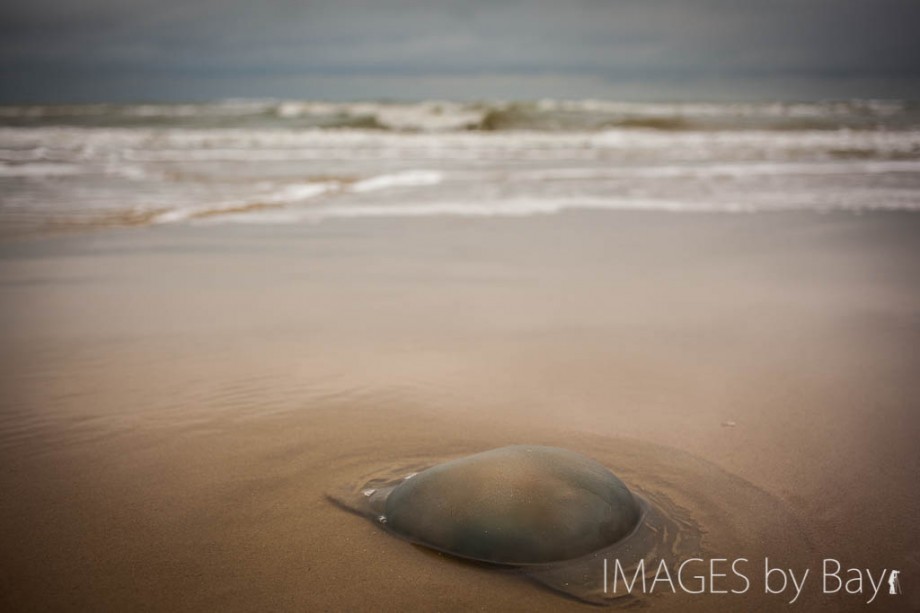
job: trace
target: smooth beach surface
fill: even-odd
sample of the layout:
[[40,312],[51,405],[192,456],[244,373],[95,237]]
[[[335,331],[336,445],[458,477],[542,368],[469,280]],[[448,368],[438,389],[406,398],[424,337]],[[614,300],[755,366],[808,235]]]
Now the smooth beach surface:
[[330,220],[297,225],[180,225],[103,231],[0,242],[0,603],[5,610],[587,610],[589,606],[547,591],[514,574],[462,563],[408,544],[328,502],[325,494],[390,466],[433,463],[509,444],[544,444],[572,449],[606,464],[634,490],[664,495],[698,523],[708,557],[749,558],[753,587],[747,595],[656,594],[639,599],[657,610],[785,610],[791,594],[765,595],[760,577],[764,559],[813,574],[798,603],[805,610],[862,609],[869,595],[820,594],[821,560],[835,557],[847,567],[901,569],[904,594],[896,600],[880,594],[876,609],[920,607],[919,469],[920,217],[915,213],[754,213],[580,212],[520,218],[433,217]]

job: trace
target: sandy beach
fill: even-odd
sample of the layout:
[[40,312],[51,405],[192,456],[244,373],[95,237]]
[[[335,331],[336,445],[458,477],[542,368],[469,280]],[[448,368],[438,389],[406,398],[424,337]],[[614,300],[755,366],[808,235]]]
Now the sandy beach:
[[630,601],[662,610],[787,610],[790,594],[766,594],[756,578],[764,559],[814,574],[796,604],[800,610],[863,610],[870,595],[822,594],[817,574],[825,557],[862,569],[901,569],[903,593],[897,600],[882,593],[871,606],[876,610],[920,608],[919,451],[920,286],[916,281],[920,219],[915,213],[784,212],[746,214],[619,211],[498,219],[444,217],[336,220],[300,225],[183,225],[101,231],[2,242],[0,249],[0,601],[4,610],[490,610],[590,610],[590,606],[540,588],[520,576],[459,561],[410,545],[329,503],[325,494],[389,466],[438,462],[515,442],[563,446],[601,461],[637,491],[663,495],[695,520],[707,557],[750,558],[754,587],[745,595],[652,594]]

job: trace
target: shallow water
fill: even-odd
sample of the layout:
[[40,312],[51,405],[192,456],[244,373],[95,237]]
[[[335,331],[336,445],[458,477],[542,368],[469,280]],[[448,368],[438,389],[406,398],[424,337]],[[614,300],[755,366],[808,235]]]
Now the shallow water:
[[920,110],[913,101],[860,100],[805,103],[723,104],[635,104],[610,101],[546,101],[530,103],[321,103],[305,101],[231,101],[190,105],[99,105],[0,107],[0,236],[45,234],[107,227],[185,223],[279,225],[359,218],[456,217],[524,217],[576,210],[637,210],[697,212],[918,210],[920,203]]

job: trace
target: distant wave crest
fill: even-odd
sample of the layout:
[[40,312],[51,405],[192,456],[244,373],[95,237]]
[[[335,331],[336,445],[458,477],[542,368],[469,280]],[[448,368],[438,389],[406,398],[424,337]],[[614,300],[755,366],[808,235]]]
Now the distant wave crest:
[[636,103],[599,100],[546,100],[526,102],[489,101],[479,102],[425,101],[410,103],[384,102],[257,101],[229,100],[220,102],[193,104],[152,104],[122,105],[106,104],[0,107],[0,125],[13,126],[59,125],[97,127],[141,127],[162,126],[196,128],[308,128],[332,130],[361,130],[409,132],[482,131],[595,131],[613,128],[645,130],[791,130],[893,128],[920,127],[920,110],[916,103],[897,100],[857,100],[791,103],[781,102],[719,104],[715,103]]

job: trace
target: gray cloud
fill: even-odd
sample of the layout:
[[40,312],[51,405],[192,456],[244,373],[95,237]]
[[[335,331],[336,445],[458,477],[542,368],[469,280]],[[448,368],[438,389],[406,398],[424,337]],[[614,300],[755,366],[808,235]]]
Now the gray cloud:
[[32,96],[52,99],[150,97],[188,99],[221,95],[255,96],[364,97],[400,96],[447,79],[479,86],[480,92],[459,89],[469,95],[488,96],[507,88],[501,82],[521,84],[520,97],[567,94],[566,87],[598,94],[644,83],[649,92],[681,89],[688,83],[795,82],[864,84],[851,95],[872,95],[872,90],[920,92],[920,40],[913,28],[920,20],[920,1],[904,0],[576,0],[564,3],[541,0],[341,0],[324,2],[284,0],[80,0],[9,0],[0,7],[0,73],[4,75],[3,100]]

